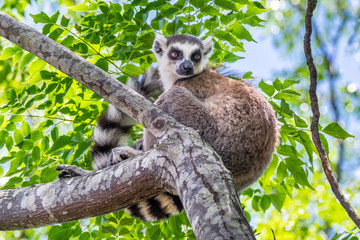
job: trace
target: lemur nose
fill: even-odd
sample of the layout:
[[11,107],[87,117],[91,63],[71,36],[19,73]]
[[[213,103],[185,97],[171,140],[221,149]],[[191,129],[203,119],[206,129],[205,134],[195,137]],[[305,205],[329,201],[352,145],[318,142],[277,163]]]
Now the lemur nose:
[[193,69],[193,67],[191,63],[189,62],[185,62],[184,61],[183,68],[185,71],[189,71]]

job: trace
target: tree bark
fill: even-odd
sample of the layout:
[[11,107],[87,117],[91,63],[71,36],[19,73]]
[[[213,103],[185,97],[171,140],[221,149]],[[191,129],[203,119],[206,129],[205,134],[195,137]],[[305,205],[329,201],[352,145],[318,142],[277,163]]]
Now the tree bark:
[[183,126],[160,110],[140,95],[123,85],[105,72],[61,45],[50,39],[26,25],[5,14],[0,12],[0,35],[8,39],[22,48],[32,53],[92,90],[133,118],[137,120],[154,134],[159,140],[154,149],[128,160],[86,176],[52,182],[19,189],[0,190],[0,230],[11,230],[36,227],[100,215],[126,207],[164,191],[168,191],[179,195],[195,234],[198,239],[256,239],[243,213],[236,193],[231,174],[224,166],[219,156],[210,146],[206,144],[194,130]]

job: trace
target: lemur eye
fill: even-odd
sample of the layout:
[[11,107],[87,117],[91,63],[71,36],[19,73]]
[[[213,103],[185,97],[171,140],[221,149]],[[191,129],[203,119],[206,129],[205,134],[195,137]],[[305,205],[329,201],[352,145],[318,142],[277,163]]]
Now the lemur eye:
[[201,56],[200,58],[200,55],[195,55],[194,54],[193,59],[197,61],[200,60]]
[[171,57],[175,59],[175,58],[179,57],[179,53],[177,51],[173,51],[171,54]]
[[197,51],[194,53],[193,54],[191,58],[193,62],[194,61],[197,62],[201,60],[201,55],[199,51]]

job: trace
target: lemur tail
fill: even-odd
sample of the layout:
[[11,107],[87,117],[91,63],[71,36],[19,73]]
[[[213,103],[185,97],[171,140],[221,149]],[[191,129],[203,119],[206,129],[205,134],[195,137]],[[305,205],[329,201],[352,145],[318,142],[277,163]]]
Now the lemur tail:
[[[107,111],[102,114],[98,119],[98,123],[94,130],[92,151],[91,151],[94,163],[93,166],[95,170],[104,168],[107,166],[108,158],[112,149],[120,146],[121,142],[131,129],[136,123],[135,121],[112,105],[110,103]],[[135,91],[149,99],[160,95],[162,87],[159,78],[158,70],[150,67],[145,73],[138,78],[132,78],[128,81],[127,85]]]

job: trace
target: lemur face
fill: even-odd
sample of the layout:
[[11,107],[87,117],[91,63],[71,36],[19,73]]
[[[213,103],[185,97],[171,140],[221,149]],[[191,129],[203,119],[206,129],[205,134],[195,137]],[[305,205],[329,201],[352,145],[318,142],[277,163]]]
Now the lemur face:
[[210,37],[202,41],[195,37],[187,35],[174,35],[166,38],[160,35],[157,35],[153,45],[153,51],[156,55],[159,66],[160,77],[164,86],[166,92],[178,79],[186,78],[201,73],[204,69],[206,65],[207,59],[211,56],[213,48],[213,44]]

